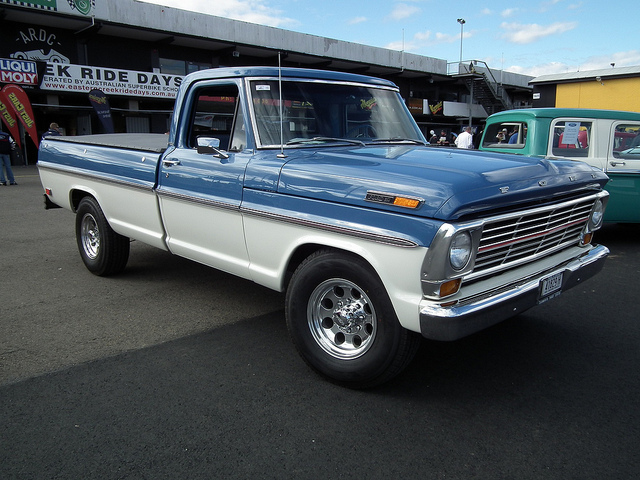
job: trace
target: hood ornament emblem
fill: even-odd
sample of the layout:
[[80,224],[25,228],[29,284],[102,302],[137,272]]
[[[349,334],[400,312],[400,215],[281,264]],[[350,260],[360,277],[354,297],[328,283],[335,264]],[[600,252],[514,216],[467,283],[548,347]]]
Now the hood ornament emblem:
[[500,187],[500,191],[502,194],[506,194],[509,190],[509,187],[507,186],[503,186],[505,187]]
[[539,186],[542,187],[546,186],[547,185],[547,181],[545,180],[540,180],[538,183]]

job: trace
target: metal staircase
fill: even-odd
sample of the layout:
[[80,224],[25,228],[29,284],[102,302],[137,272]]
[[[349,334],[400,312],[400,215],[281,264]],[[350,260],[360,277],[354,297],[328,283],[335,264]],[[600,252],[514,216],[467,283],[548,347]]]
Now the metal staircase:
[[471,61],[448,63],[448,74],[452,77],[461,80],[464,84],[472,97],[473,102],[482,105],[489,115],[496,112],[513,108],[513,102],[501,84],[497,82],[491,71],[485,62],[476,60]]

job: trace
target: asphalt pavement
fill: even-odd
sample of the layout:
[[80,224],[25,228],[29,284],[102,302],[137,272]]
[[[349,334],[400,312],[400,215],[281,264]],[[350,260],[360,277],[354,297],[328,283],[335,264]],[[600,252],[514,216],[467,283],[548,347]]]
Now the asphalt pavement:
[[640,478],[640,329],[637,310],[640,273],[640,227],[632,225],[607,225],[595,238],[613,252],[599,276],[516,318],[455,343],[423,342],[418,356],[406,372],[384,386],[363,392],[340,388],[319,378],[305,366],[288,339],[284,318],[284,295],[134,242],[128,267],[123,274],[109,278],[95,277],[85,269],[76,250],[73,214],[63,209],[44,211],[37,170],[32,167],[13,167],[19,186],[0,187],[0,479],[276,479],[391,478],[466,479],[631,479]]

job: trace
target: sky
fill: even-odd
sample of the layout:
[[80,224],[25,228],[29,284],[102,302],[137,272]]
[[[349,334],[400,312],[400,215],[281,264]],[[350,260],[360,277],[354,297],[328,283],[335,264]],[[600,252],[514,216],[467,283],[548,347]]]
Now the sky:
[[[149,2],[318,36],[407,52],[457,63],[460,59],[461,41],[463,61],[477,60],[485,62],[489,67],[536,77],[541,75],[640,65],[640,30],[637,25],[637,2],[629,0],[606,2],[599,0],[516,0],[490,4],[482,2],[435,0],[224,0],[141,0]],[[458,18],[465,19],[461,27]]]

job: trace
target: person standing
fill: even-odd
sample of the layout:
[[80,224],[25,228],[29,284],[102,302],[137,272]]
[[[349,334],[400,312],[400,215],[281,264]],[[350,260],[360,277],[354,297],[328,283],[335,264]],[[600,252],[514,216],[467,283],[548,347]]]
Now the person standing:
[[[10,154],[12,149],[14,148],[14,141],[8,133],[0,131],[0,185],[7,186],[7,179],[10,185],[17,185],[12,171]],[[5,169],[7,178],[5,178]]]
[[50,129],[43,133],[42,138],[43,139],[48,136],[60,136],[61,134],[58,123],[52,122],[49,127],[49,128]]
[[447,139],[447,134],[445,130],[443,129],[442,128],[439,139],[437,142],[437,144],[442,145],[449,145],[449,141]]
[[455,141],[457,148],[469,149],[473,149],[473,137],[471,133],[471,127],[465,126],[463,130],[458,136]]

